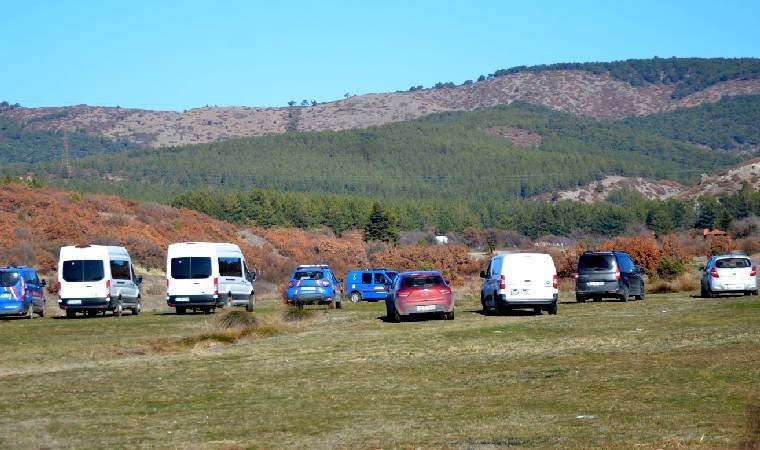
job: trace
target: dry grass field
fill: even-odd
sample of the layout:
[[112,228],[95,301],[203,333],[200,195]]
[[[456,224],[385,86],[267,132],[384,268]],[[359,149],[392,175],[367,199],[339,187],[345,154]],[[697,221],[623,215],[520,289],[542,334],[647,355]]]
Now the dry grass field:
[[[386,324],[382,303],[347,304],[341,311],[314,307],[301,314],[291,314],[274,299],[260,299],[254,313],[175,315],[159,306],[138,316],[66,319],[0,320],[0,448],[475,448],[757,448],[760,443],[760,304],[758,297],[696,298],[681,294],[651,295],[645,301],[585,303],[562,302],[557,316],[523,313],[482,315],[476,297],[462,294],[457,300],[457,320],[418,320]],[[150,304],[161,305],[159,295]]]

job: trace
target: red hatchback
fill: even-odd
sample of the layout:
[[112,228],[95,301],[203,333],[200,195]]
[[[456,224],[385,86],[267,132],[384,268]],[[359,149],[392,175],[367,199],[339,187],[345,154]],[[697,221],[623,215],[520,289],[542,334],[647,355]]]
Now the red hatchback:
[[448,320],[454,320],[454,305],[452,291],[440,273],[436,271],[420,271],[418,272],[402,272],[396,276],[389,290],[389,294],[386,300],[386,313],[389,321],[399,322],[403,316],[415,314],[441,313]]

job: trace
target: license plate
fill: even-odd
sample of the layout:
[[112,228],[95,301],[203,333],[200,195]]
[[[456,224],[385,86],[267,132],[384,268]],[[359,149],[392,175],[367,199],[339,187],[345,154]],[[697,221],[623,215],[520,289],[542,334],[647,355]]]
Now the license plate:
[[315,291],[316,289],[316,287],[303,287],[299,290],[302,292],[311,291]]
[[0,299],[9,299],[11,298],[11,294],[9,293],[3,293],[1,294],[0,295]]
[[586,283],[589,286],[603,286],[604,284],[604,282],[594,281]]
[[75,299],[73,300],[68,300],[68,305],[81,305],[81,300]]
[[512,289],[510,293],[512,294],[510,295],[527,295],[529,294],[529,290],[527,289]]
[[189,297],[177,297],[176,299],[175,297],[175,302],[189,302]]
[[417,312],[433,311],[436,309],[436,305],[421,305],[417,306]]
[[17,309],[17,306],[13,305],[6,305],[5,304],[4,309]]

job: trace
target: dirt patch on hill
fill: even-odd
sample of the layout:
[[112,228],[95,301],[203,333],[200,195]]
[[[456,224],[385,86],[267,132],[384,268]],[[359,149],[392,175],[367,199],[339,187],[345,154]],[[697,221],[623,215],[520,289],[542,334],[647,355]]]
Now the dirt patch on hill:
[[507,140],[519,147],[534,148],[538,147],[542,141],[542,136],[520,128],[504,126],[495,126],[481,130],[490,136],[499,137]]

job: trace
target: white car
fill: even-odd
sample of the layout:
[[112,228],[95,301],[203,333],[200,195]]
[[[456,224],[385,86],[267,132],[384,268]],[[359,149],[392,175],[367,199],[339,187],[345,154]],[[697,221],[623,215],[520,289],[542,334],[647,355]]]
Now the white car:
[[722,255],[714,256],[709,259],[707,264],[703,269],[703,274],[701,280],[701,297],[714,297],[722,293],[729,293],[749,295],[758,295],[757,280],[757,272],[749,257],[741,254],[728,254]]
[[550,255],[541,253],[512,253],[497,255],[491,258],[488,269],[480,274],[483,279],[481,293],[481,303],[485,312],[493,308],[504,310],[516,308],[530,308],[539,313],[544,310],[553,315],[557,313],[558,293],[558,278],[554,263]]

